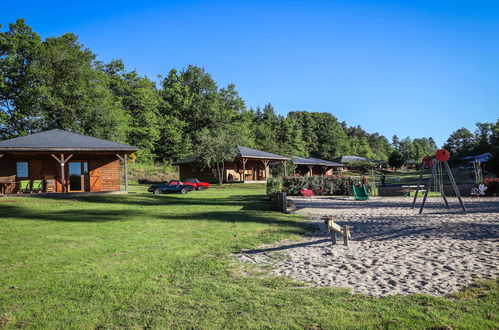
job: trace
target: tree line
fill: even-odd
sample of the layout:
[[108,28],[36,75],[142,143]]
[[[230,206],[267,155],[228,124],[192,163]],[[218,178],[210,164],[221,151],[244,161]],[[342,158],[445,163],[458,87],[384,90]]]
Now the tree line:
[[277,114],[271,103],[255,108],[248,108],[233,83],[221,88],[204,68],[192,64],[180,71],[172,69],[157,82],[134,71],[127,71],[122,60],[116,60],[106,63],[99,61],[94,53],[79,42],[76,34],[68,33],[61,36],[42,39],[20,18],[5,31],[0,31],[0,140],[55,128],[68,130],[97,137],[130,144],[139,148],[138,159],[145,162],[158,161],[166,162],[198,154],[202,148],[220,143],[237,144],[279,154],[332,159],[341,155],[355,155],[386,162],[392,153],[400,153],[406,161],[419,159],[437,148],[432,138],[399,140],[395,135],[390,143],[387,138],[377,133],[368,133],[359,126],[349,126],[329,113],[294,111],[285,116]]

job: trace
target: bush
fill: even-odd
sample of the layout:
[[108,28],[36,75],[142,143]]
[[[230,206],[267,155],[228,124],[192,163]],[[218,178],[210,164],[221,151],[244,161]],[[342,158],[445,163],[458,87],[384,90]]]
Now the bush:
[[155,164],[149,163],[138,162],[134,163],[129,163],[128,167],[129,173],[129,181],[136,181],[140,183],[156,183],[167,182],[174,179],[179,179],[178,173],[176,168],[166,163],[159,163]]
[[487,187],[486,194],[488,196],[492,196],[495,194],[499,194],[499,178],[486,178],[484,179],[484,183]]
[[278,193],[283,191],[283,180],[280,176],[276,178],[269,178],[267,179],[266,188],[266,192],[268,196],[273,197]]
[[[353,195],[352,184],[359,184],[363,181],[361,177],[333,176],[312,176],[308,177],[284,177],[282,180],[283,190],[289,195],[297,196],[300,195],[300,190],[306,187],[307,188],[313,190],[315,195],[342,195],[346,196]],[[366,185],[369,192],[371,191],[371,184],[366,180]]]

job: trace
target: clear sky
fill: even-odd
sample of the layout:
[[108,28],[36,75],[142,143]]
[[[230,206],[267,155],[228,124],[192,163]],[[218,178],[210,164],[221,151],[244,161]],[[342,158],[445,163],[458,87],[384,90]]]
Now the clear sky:
[[23,17],[42,38],[72,32],[103,61],[122,58],[128,68],[157,81],[158,74],[166,75],[171,68],[181,69],[190,64],[203,65],[221,86],[233,82],[249,107],[262,106],[270,101],[281,115],[294,110],[329,112],[350,125],[360,125],[370,132],[377,131],[391,139],[392,135],[416,137],[433,136],[440,146],[454,129],[465,127],[474,130],[474,122],[495,121],[499,116],[499,0],[454,0],[450,1],[428,0],[375,1],[361,0],[315,1],[137,1],[10,1],[1,3],[0,22],[5,30],[7,24]]

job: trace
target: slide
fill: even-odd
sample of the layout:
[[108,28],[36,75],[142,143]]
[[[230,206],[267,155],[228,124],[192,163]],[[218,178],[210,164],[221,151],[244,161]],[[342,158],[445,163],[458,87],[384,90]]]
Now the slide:
[[361,186],[357,186],[353,185],[353,190],[356,200],[365,200],[369,199],[369,198],[366,187],[363,183]]

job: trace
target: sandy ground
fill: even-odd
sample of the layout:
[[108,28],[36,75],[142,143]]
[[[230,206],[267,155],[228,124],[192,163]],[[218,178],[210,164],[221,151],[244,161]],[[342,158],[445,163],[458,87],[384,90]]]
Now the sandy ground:
[[[450,197],[451,211],[444,208],[440,198],[430,198],[422,215],[411,209],[412,198],[372,198],[367,201],[357,201],[347,197],[325,197],[311,199],[292,198],[299,208],[297,212],[308,216],[316,225],[317,230],[306,235],[301,242],[287,241],[272,245],[263,246],[256,250],[244,251],[236,257],[241,261],[271,266],[272,272],[315,285],[348,288],[355,292],[375,296],[420,293],[440,296],[453,292],[480,279],[490,279],[499,277],[499,198],[464,199],[469,214],[463,214],[456,199]],[[329,236],[324,230],[322,215],[333,215],[337,224],[353,226],[350,246],[344,247],[339,236],[337,245],[332,245]]]

